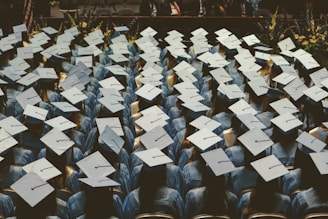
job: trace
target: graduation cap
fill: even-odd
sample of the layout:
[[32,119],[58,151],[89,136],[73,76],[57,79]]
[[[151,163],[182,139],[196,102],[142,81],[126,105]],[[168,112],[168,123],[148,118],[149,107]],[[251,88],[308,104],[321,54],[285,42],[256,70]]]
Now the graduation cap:
[[119,91],[124,89],[124,86],[113,76],[108,78],[107,78],[103,80],[99,81],[99,84],[104,88],[111,88],[115,89]]
[[107,146],[113,151],[117,154],[119,154],[124,144],[124,140],[109,126],[106,126],[102,133],[100,134],[100,138],[106,145]]
[[242,135],[238,137],[238,140],[255,156],[259,154],[267,148],[273,145],[274,143],[262,130],[258,128],[253,128],[255,129],[252,129]]
[[32,59],[33,57],[33,48],[31,47],[21,47],[17,48],[17,56],[23,59]]
[[304,82],[298,78],[297,78],[291,82],[283,88],[284,91],[288,93],[291,98],[295,101],[299,100],[304,94],[303,92],[309,88],[304,84]]
[[[129,74],[126,71],[126,69],[119,65],[112,65],[108,66],[105,66],[106,70],[107,69],[115,75],[127,76]],[[105,88],[109,88],[108,86],[104,85],[103,87]],[[120,86],[118,85],[113,85],[113,88],[115,88],[115,86]],[[107,82],[106,80],[105,83]]]
[[229,74],[224,68],[216,68],[218,69],[211,70],[210,73],[214,79],[218,82],[218,84],[226,83],[232,81],[233,79]]
[[328,152],[320,152],[318,153],[310,153],[310,156],[321,175],[327,175],[328,173]]
[[65,130],[73,128],[77,126],[77,125],[69,120],[62,116],[57,116],[57,117],[50,119],[44,122],[48,125],[54,128],[56,128],[60,130],[61,131],[65,131]]
[[10,116],[5,118],[1,120],[0,121],[0,127],[4,129],[12,136],[13,136],[22,132],[26,131],[28,128],[24,125],[18,120],[14,117],[12,116]]
[[152,168],[155,167],[162,165],[163,165],[174,162],[168,157],[168,156],[159,149],[157,148],[151,148],[153,149],[142,150],[144,151],[139,151],[135,152],[135,155],[141,159],[147,166]]
[[88,98],[88,97],[77,88],[75,87],[73,87],[69,89],[62,92],[61,93],[62,97],[63,96],[69,101],[73,104],[79,103],[80,102]]
[[108,176],[109,175],[116,171],[115,169],[105,158],[99,151],[97,151],[84,158],[76,163],[79,168],[84,172],[87,177],[91,178]]
[[99,89],[101,93],[104,97],[109,97],[115,101],[124,101],[124,99],[120,92],[117,90],[113,88],[99,88]]
[[188,102],[195,103],[199,103],[199,101],[206,99],[201,95],[198,93],[187,93],[187,92],[177,96],[178,99],[185,103],[190,103]]
[[64,81],[61,81],[59,85],[64,90],[66,91],[72,88],[73,87],[77,88],[80,91],[84,90],[85,88],[84,84],[81,82],[77,75],[73,74],[72,74],[68,76],[67,76]]
[[316,71],[309,75],[312,81],[316,86],[321,87],[323,86],[323,82],[328,79],[328,72],[326,68],[322,68],[317,71]]
[[298,127],[302,125],[303,123],[296,117],[289,113],[284,113],[272,119],[271,118],[271,122],[279,128],[282,132],[286,134]]
[[266,182],[268,182],[284,175],[288,173],[289,172],[287,168],[281,163],[275,155],[270,155],[260,159],[253,162],[251,162],[251,164],[254,168],[265,181]]
[[198,113],[196,112],[201,112],[205,111],[210,110],[210,109],[211,108],[206,105],[197,101],[191,101],[183,103],[181,105],[187,108],[192,112]]
[[147,132],[157,127],[158,126],[162,127],[166,125],[167,125],[167,121],[160,116],[152,114],[148,114],[146,115],[145,115],[136,120],[135,123]]
[[75,144],[70,138],[57,128],[54,128],[48,132],[43,136],[40,139],[44,144],[59,156],[60,156]]
[[231,111],[237,115],[242,114],[250,114],[254,115],[258,113],[256,110],[243,99],[240,99],[239,101],[233,104],[228,107]]
[[50,26],[42,28],[42,31],[48,34],[48,35],[52,35],[58,33],[58,31],[54,28]]
[[27,74],[15,82],[24,86],[29,86],[34,83],[38,81],[40,78],[40,76],[36,74],[32,73],[29,73]]
[[44,180],[37,174],[33,172],[30,172],[23,176],[10,186],[21,198],[23,198],[32,208],[44,199],[52,192],[55,190],[51,185]]
[[37,68],[36,70],[37,72],[40,77],[40,79],[58,79],[57,73],[56,72],[54,68]]
[[66,113],[67,112],[76,112],[81,111],[73,105],[68,102],[64,101],[60,101],[62,102],[51,102],[51,104],[55,106],[57,108]]
[[250,87],[257,96],[261,96],[267,94],[268,91],[270,87],[269,86],[264,79],[265,78],[260,77],[260,78],[253,80],[247,82]]
[[171,118],[160,108],[156,105],[154,105],[152,106],[147,108],[139,112],[144,116],[149,115],[156,115],[164,120],[167,120]]
[[299,111],[299,110],[289,99],[285,98],[278,100],[269,104],[278,114],[291,113],[291,114],[298,113]]
[[261,42],[256,36],[255,34],[251,34],[242,38],[244,41],[248,46],[252,46],[256,44]]
[[94,188],[105,187],[113,187],[120,186],[120,183],[117,182],[107,177],[97,177],[95,178],[79,178],[79,180],[85,184]]
[[234,165],[225,153],[222,148],[216,148],[218,149],[211,150],[201,154],[202,157],[206,162],[215,175],[215,176],[219,176],[233,171],[236,169]]
[[198,129],[202,129],[206,128],[211,131],[213,131],[222,125],[221,124],[221,123],[206,116],[202,115],[201,116],[195,119],[191,122],[189,124]]
[[165,130],[165,129],[159,126],[158,126],[142,135],[139,138],[142,143],[147,149],[156,148],[160,149],[161,150],[173,143],[173,139],[170,136]]
[[14,146],[18,143],[15,138],[12,137],[9,133],[4,130],[6,129],[1,128],[0,131],[0,153],[2,153],[6,151],[8,149]]
[[23,109],[25,109],[28,104],[33,105],[37,104],[38,103],[42,100],[38,93],[37,93],[33,87],[30,88],[21,93],[16,96],[16,99]]
[[223,94],[230,100],[232,101],[238,99],[243,98],[245,97],[245,93],[235,84],[230,84],[228,85],[222,84],[221,83],[217,90]]
[[250,130],[256,128],[262,129],[266,129],[267,128],[258,118],[251,114],[238,114],[237,116],[240,121]]
[[109,56],[109,58],[110,58],[117,63],[120,63],[125,62],[130,60],[125,56],[121,54],[111,54],[107,56]]
[[280,84],[285,85],[286,85],[295,79],[297,78],[295,77],[297,76],[293,75],[286,73],[285,74],[284,72],[280,74],[272,79],[274,81]]
[[205,128],[206,129],[202,129],[187,137],[188,140],[190,141],[195,145],[202,151],[204,151],[211,147],[213,145],[221,141],[222,139],[222,138],[211,131]]
[[43,180],[47,181],[61,174],[61,172],[51,163],[45,158],[41,158],[22,167],[25,172],[28,173],[32,172],[35,173],[43,179]]
[[106,127],[107,126],[108,126],[119,136],[124,136],[124,134],[121,123],[119,119],[119,117],[109,117],[107,118],[96,118],[96,122],[99,132],[100,136],[102,134]]
[[153,100],[161,93],[162,93],[162,91],[161,89],[154,86],[150,84],[145,84],[139,89],[135,92],[137,95],[145,99],[146,100],[151,102]]
[[24,115],[34,118],[38,120],[44,121],[45,120],[48,113],[48,110],[28,104],[25,109],[23,113]]
[[[324,148],[326,145],[327,144],[323,142],[319,139],[313,136],[307,132],[303,131],[298,137],[296,140],[298,142],[301,144],[302,144],[301,149],[303,151],[311,151],[308,153],[313,152],[321,152]],[[306,148],[306,149],[302,147],[303,146],[307,147]],[[307,149],[309,150],[306,150]]]
[[124,105],[114,99],[113,99],[110,97],[101,97],[103,98],[99,98],[98,101],[111,112],[114,113],[118,112],[124,109],[125,107]]
[[311,87],[303,91],[303,93],[315,102],[319,102],[320,101],[326,97],[328,96],[328,92],[324,90],[319,87],[314,85],[314,86]]
[[75,63],[77,63],[81,62],[85,65],[90,68],[93,67],[93,56],[80,56],[75,58]]

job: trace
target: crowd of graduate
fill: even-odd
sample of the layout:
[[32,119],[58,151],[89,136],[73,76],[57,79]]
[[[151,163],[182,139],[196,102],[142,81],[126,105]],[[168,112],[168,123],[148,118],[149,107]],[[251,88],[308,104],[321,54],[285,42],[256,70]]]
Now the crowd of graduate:
[[[149,27],[143,30],[139,39],[129,43],[125,34],[127,27],[116,27],[109,43],[104,41],[104,34],[99,28],[83,38],[87,46],[83,47],[76,40],[80,34],[76,26],[59,33],[52,27],[44,27],[41,32],[28,38],[25,25],[13,26],[14,33],[0,38],[1,57],[0,86],[1,113],[0,128],[0,215],[4,218],[133,218],[144,213],[165,213],[175,218],[192,218],[199,214],[222,215],[232,218],[247,218],[256,213],[276,213],[286,217],[298,219],[314,212],[328,212],[327,167],[328,155],[325,151],[328,131],[327,92],[328,72],[318,64],[311,54],[297,47],[289,37],[278,43],[282,54],[275,54],[253,34],[239,38],[225,28],[209,33],[202,28],[191,30],[191,36],[184,36],[173,28],[163,40],[156,39],[157,31]],[[217,34],[218,41],[213,46],[206,39],[208,34]],[[191,44],[185,45],[183,40],[190,40]]]

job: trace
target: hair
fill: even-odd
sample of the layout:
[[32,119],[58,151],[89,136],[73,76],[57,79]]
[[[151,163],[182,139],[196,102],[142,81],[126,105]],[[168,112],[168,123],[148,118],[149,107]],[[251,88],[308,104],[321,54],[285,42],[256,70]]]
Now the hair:
[[265,182],[263,178],[259,176],[258,175],[256,185],[252,190],[250,194],[250,198],[248,206],[244,209],[244,213],[245,215],[249,215],[258,212],[270,212],[276,201],[275,195],[278,190],[278,182],[277,180],[273,180],[269,182]]
[[56,167],[62,174],[50,180],[50,184],[51,184],[56,188],[63,188],[66,186],[67,170],[66,172],[67,160],[66,153],[65,153],[60,156],[59,156],[50,149],[47,148],[46,151],[46,159]]
[[151,212],[154,208],[153,207],[154,201],[158,190],[163,187],[166,186],[166,165],[162,165],[158,167],[147,167],[145,163],[141,170],[139,178],[139,213]]
[[3,186],[2,179],[6,174],[10,165],[14,164],[14,155],[13,150],[14,149],[10,148],[4,153],[0,155],[3,156],[4,159],[0,162],[0,192],[4,191],[3,190]]

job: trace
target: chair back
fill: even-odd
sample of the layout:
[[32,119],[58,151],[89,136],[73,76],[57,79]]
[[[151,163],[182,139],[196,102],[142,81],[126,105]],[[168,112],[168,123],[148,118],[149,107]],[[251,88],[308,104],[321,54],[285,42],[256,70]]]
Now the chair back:
[[230,219],[232,218],[226,215],[216,215],[204,214],[200,214],[198,215],[197,215],[191,218],[194,219]]
[[307,215],[303,218],[306,219],[323,219],[328,218],[328,213],[312,213]]
[[247,218],[250,219],[287,219],[287,217],[285,215],[277,213],[256,213],[251,215]]
[[140,214],[135,217],[135,219],[174,219],[174,217],[172,215],[163,213],[142,213],[144,214]]

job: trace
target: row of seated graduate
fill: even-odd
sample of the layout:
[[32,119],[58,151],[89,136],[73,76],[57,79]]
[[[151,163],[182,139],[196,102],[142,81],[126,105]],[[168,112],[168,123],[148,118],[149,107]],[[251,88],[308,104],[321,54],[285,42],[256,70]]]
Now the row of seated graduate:
[[[277,124],[276,126],[269,124],[265,129],[266,133],[273,139],[276,144],[266,150],[262,151],[256,157],[248,151],[251,147],[247,142],[235,141],[236,142],[220,141],[213,146],[224,149],[230,159],[237,168],[225,177],[213,176],[212,168],[207,170],[201,157],[201,153],[207,151],[212,152],[213,148],[211,145],[202,150],[202,144],[193,143],[188,138],[191,134],[196,133],[196,129],[190,126],[191,122],[203,115],[213,118],[217,115],[218,121],[222,124],[222,129],[216,130],[218,135],[224,137],[223,132],[231,128],[237,140],[238,138],[249,131],[247,125],[241,123],[238,113],[232,111],[230,106],[234,104],[239,104],[239,98],[230,98],[227,93],[217,92],[218,81],[214,81],[210,73],[210,68],[205,63],[199,72],[193,74],[200,76],[197,80],[199,83],[199,91],[203,90],[204,94],[212,94],[209,103],[209,110],[205,110],[200,112],[196,112],[185,107],[179,99],[175,99],[174,105],[165,107],[166,101],[177,96],[176,88],[168,83],[163,82],[163,89],[169,89],[161,95],[157,95],[150,101],[146,101],[142,94],[138,94],[139,99],[131,99],[139,101],[139,112],[157,103],[167,113],[171,108],[176,107],[180,111],[177,118],[182,117],[181,120],[174,121],[185,121],[186,123],[182,122],[182,130],[175,126],[181,124],[173,122],[173,119],[171,124],[166,126],[166,131],[171,134],[170,138],[175,138],[175,136],[182,136],[181,139],[186,141],[180,141],[176,147],[168,147],[166,151],[170,159],[175,161],[177,167],[170,166],[173,170],[171,172],[164,168],[159,167],[154,169],[147,167],[144,163],[143,167],[137,165],[143,162],[134,154],[144,151],[145,145],[136,148],[128,139],[124,140],[130,144],[124,146],[125,149],[120,150],[118,154],[114,152],[113,148],[109,148],[98,139],[98,143],[96,139],[102,134],[95,131],[96,134],[89,138],[93,140],[90,148],[77,145],[81,144],[74,138],[74,133],[79,129],[84,136],[93,133],[90,129],[84,129],[78,126],[74,129],[68,129],[65,133],[73,139],[76,147],[69,149],[64,153],[58,153],[62,156],[58,156],[55,147],[46,143],[40,141],[40,137],[42,137],[49,133],[51,128],[44,120],[36,119],[32,116],[25,116],[21,102],[16,99],[17,95],[22,94],[35,85],[38,95],[42,96],[42,102],[35,103],[40,107],[45,106],[49,107],[46,103],[57,102],[64,100],[59,94],[61,91],[55,85],[57,80],[42,80],[26,85],[18,84],[9,77],[7,72],[3,79],[10,83],[1,87],[5,91],[2,97],[4,110],[3,121],[13,115],[19,121],[23,123],[28,129],[14,136],[19,145],[13,147],[5,148],[2,152],[3,159],[1,163],[3,172],[2,183],[5,189],[12,187],[15,183],[20,181],[25,176],[29,179],[35,177],[35,174],[25,174],[21,167],[13,165],[18,163],[22,166],[24,166],[33,160],[26,161],[26,156],[45,157],[57,168],[61,170],[62,175],[48,182],[54,181],[53,187],[60,189],[67,186],[76,196],[83,194],[78,191],[82,189],[78,180],[82,176],[87,175],[85,166],[91,166],[96,164],[100,166],[108,167],[106,162],[98,164],[93,160],[88,162],[84,159],[97,152],[101,152],[101,156],[97,153],[98,159],[101,160],[102,156],[106,157],[109,162],[115,166],[117,170],[111,178],[119,182],[124,194],[123,198],[114,195],[114,207],[116,216],[124,218],[132,218],[135,214],[139,213],[138,208],[133,206],[138,206],[139,194],[140,189],[149,189],[163,185],[163,172],[164,170],[176,177],[179,175],[175,173],[183,171],[182,180],[166,175],[167,186],[171,185],[172,189],[164,189],[157,194],[159,199],[153,206],[147,204],[139,206],[140,212],[155,210],[156,211],[163,211],[171,214],[178,218],[191,217],[188,215],[193,207],[187,208],[189,201],[191,201],[194,192],[201,192],[202,187],[198,189],[194,187],[205,186],[209,188],[213,188],[211,183],[225,185],[213,187],[228,190],[233,193],[225,192],[226,196],[231,198],[231,202],[225,210],[228,211],[219,212],[224,209],[223,205],[219,207],[211,206],[217,202],[212,202],[202,201],[203,205],[204,209],[209,208],[208,213],[218,214],[225,213],[230,215],[234,218],[242,212],[246,212],[261,211],[277,211],[291,217],[299,218],[298,214],[305,214],[305,212],[298,211],[299,209],[298,204],[301,203],[305,205],[320,200],[323,208],[325,205],[325,193],[320,189],[320,185],[314,184],[317,182],[324,182],[321,175],[317,171],[317,167],[313,165],[310,156],[304,147],[295,140],[299,135],[297,128],[301,125],[294,127],[289,127],[287,132],[281,131],[281,125]],[[271,183],[263,183],[262,177],[265,179],[262,175],[249,166],[250,161],[258,160],[261,157],[274,154],[284,166],[294,166],[294,168],[301,167],[290,172],[286,176],[292,177],[294,172],[298,178],[299,171],[306,176],[301,180],[296,180],[296,188],[306,189],[306,191],[295,196],[292,202],[295,206],[291,205],[291,201],[289,196],[294,189],[289,188],[289,192],[283,194],[286,196],[276,197],[279,193],[274,193],[275,198],[269,200],[279,200],[276,205],[287,202],[283,204],[284,208],[279,207],[271,209],[266,208],[274,206],[273,204],[262,206],[257,210],[257,206],[248,208],[243,211],[241,206],[246,205],[248,197],[246,192],[243,196],[240,192],[245,188],[257,188],[262,189],[260,193],[267,197],[269,191],[272,192],[276,191],[274,184],[280,182],[273,179],[269,181],[275,180]],[[281,99],[281,93],[277,96],[263,95],[259,97],[254,93],[245,76],[237,71],[238,64],[232,57],[231,51],[227,50],[224,53],[229,63],[226,68],[233,80],[230,85],[239,85],[245,92],[245,98],[250,104],[251,108],[259,111],[267,105],[263,104],[267,99],[271,103]],[[87,82],[88,92],[96,94],[100,89],[99,81],[114,77],[126,87],[133,88],[131,95],[141,89],[141,84],[139,88],[135,81],[130,85],[131,81],[128,82],[128,76],[124,77],[117,76],[103,67],[114,65],[115,61],[113,63],[107,56],[110,52],[103,50],[103,60],[99,60],[100,64],[94,70],[94,76],[92,83]],[[325,112],[320,102],[313,103],[311,94],[307,99],[306,97],[294,102],[297,106],[303,107],[302,114],[305,118],[306,124],[300,128],[307,131],[313,128],[318,127],[324,134],[326,130],[321,125],[326,121]],[[92,119],[118,116],[122,124],[130,128],[124,129],[126,138],[128,134],[126,130],[130,130],[133,134],[133,139],[141,136],[144,130],[137,130],[133,121],[135,119],[131,114],[126,114],[124,110],[114,113],[101,105],[100,109],[96,110],[96,114],[89,114],[91,126],[93,130],[97,130],[96,123],[91,123]],[[88,212],[84,212],[84,210],[89,211],[89,206],[84,208],[83,201],[74,202],[75,195],[67,199],[66,204],[58,200],[59,206],[65,206],[57,212],[61,217],[65,217],[67,209],[67,214],[74,218]],[[27,203],[30,203],[31,196],[24,197],[24,201],[18,199],[16,213],[18,217],[23,217],[26,215],[35,213],[37,206],[31,208]],[[176,67],[183,61],[172,56],[167,50],[163,49],[165,56],[158,64],[162,64],[165,70],[164,74]],[[76,58],[74,52],[67,56],[72,59],[72,63],[62,62],[56,63],[45,62],[43,67],[53,67],[58,72],[69,72],[68,69],[73,68]],[[278,75],[283,74],[280,66],[275,65],[271,66],[264,62],[258,62],[263,65],[263,69],[269,68],[269,72],[267,79],[271,82],[270,86],[279,90],[281,85],[276,85],[271,79]],[[261,114],[263,123],[267,123],[277,116],[277,111],[272,105],[270,110],[264,110]],[[47,120],[49,120],[57,115],[62,115],[75,122],[73,116],[76,113],[67,113],[59,112],[50,107],[48,111]],[[138,67],[146,69],[144,61],[139,57],[138,62],[134,59],[130,62],[123,62],[123,65],[131,65],[129,69],[136,69],[137,73],[136,76],[139,75]],[[86,100],[84,104],[75,104],[76,107],[80,109],[80,112],[87,114],[88,107],[95,110],[96,106],[95,102],[86,103]],[[304,77],[303,72],[310,73],[302,66],[301,62],[290,61],[295,67],[298,74]],[[3,195],[5,202],[13,208],[7,207],[3,209],[8,210],[3,214],[13,214],[14,208],[9,196]],[[180,83],[183,77],[172,71],[173,84],[176,85]],[[139,180],[131,179],[134,170],[141,173]],[[129,55],[133,56],[134,52],[141,53],[133,46],[128,48],[132,51]],[[170,206],[165,206],[165,203],[175,203],[176,211],[172,210]],[[146,197],[144,203],[152,203],[154,197]],[[296,161],[296,153],[299,152],[301,160],[299,165]],[[309,77],[304,79],[308,86],[313,86]],[[90,213],[91,217],[97,213],[106,213],[98,209],[96,212]],[[212,48],[215,53],[219,52],[219,45]],[[102,76],[97,75],[96,70],[104,71]],[[124,108],[131,109],[132,100]],[[305,179],[311,179],[307,182],[304,187],[299,186],[305,182]],[[87,163],[81,165],[77,165],[78,162],[83,160]],[[8,56],[12,55],[9,50],[2,58]],[[9,66],[4,58],[4,69]],[[243,179],[243,175],[247,179],[252,178],[249,183]],[[6,123],[2,123],[2,128],[7,130]],[[12,160],[13,153],[16,153],[16,161]],[[211,177],[210,184],[207,184],[207,177]],[[280,189],[283,184],[288,180],[283,180],[280,184]],[[43,212],[38,210],[36,214],[42,217],[41,212]],[[200,63],[195,60],[188,60],[192,63]],[[59,98],[60,99],[50,101],[51,97]],[[66,161],[71,168],[67,169],[65,165]],[[171,196],[176,202],[168,201]],[[272,186],[272,189],[263,189],[261,185],[267,188]],[[52,97],[45,94],[58,94]],[[93,201],[90,203],[97,203],[97,207],[100,207],[98,202]],[[124,120],[125,117],[132,118],[132,120]],[[41,199],[39,203],[46,203],[46,201]],[[91,192],[91,196],[97,194],[96,192]],[[29,95],[26,100],[32,101]],[[319,68],[315,68],[312,72],[316,72]],[[289,183],[286,187],[290,187],[293,184]],[[154,194],[150,192],[142,193],[143,194]],[[114,185],[111,184],[104,187],[111,187]],[[36,74],[31,71],[27,74]],[[0,141],[2,142],[7,139],[6,137]],[[304,198],[308,193],[310,197]],[[321,140],[326,140],[324,135]],[[159,177],[149,176],[154,174]],[[190,54],[193,54],[193,50],[190,50]],[[124,95],[128,101],[128,95]],[[315,180],[318,176],[321,180]],[[257,177],[259,182],[255,184]],[[138,190],[132,190],[140,186]],[[266,203],[261,199],[260,203]],[[46,197],[51,199],[52,195]],[[45,206],[40,208],[46,210]],[[34,59],[33,63],[39,60]],[[318,93],[325,93],[323,90]],[[137,185],[132,188],[132,184]],[[159,192],[154,189],[154,193]],[[161,198],[165,200],[161,203]],[[233,207],[227,208],[235,205],[235,210]],[[24,212],[22,216],[20,210]],[[313,93],[318,94],[317,90]],[[237,117],[232,116],[236,113]],[[135,68],[133,65],[139,65]],[[175,129],[176,132],[170,132]],[[305,174],[314,174],[309,176]],[[19,189],[16,192],[20,194]],[[30,212],[26,214],[25,210]],[[130,89],[126,88],[126,92]],[[226,147],[229,143],[230,147]],[[140,200],[144,200],[141,196]],[[202,200],[197,198],[194,200]],[[314,207],[318,207],[315,203]],[[48,212],[44,214],[52,214]],[[201,176],[206,173],[206,176]],[[218,209],[218,212],[213,211]],[[257,142],[250,142],[254,144]],[[110,194],[107,198],[112,196]],[[247,45],[243,45],[247,48]],[[59,186],[56,186],[57,182]],[[120,202],[122,203],[120,208]],[[46,206],[52,206],[47,204]]]

